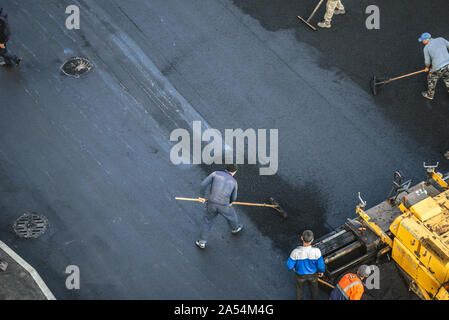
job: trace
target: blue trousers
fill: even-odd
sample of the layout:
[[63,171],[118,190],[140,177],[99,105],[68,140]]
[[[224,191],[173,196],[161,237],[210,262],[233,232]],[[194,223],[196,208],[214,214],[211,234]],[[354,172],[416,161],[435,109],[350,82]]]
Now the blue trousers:
[[336,286],[332,291],[330,295],[329,301],[330,300],[346,300],[346,298],[340,291]]
[[231,205],[225,206],[227,205],[220,205],[211,203],[207,203],[205,210],[205,213],[203,217],[202,226],[200,234],[200,242],[205,244],[207,241],[208,235],[212,226],[213,226],[216,217],[220,214],[225,218],[229,225],[232,231],[239,226],[237,214],[236,214],[234,209]]

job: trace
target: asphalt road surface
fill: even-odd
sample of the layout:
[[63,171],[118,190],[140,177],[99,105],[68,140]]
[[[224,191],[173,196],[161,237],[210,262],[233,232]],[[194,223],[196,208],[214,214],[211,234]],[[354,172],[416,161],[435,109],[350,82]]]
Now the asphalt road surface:
[[[375,98],[369,92],[369,80],[373,75],[390,77],[423,69],[422,45],[416,40],[423,31],[449,38],[447,19],[449,4],[446,0],[420,1],[345,1],[347,15],[334,17],[332,29],[313,32],[295,17],[308,17],[316,1],[269,0],[149,0],[4,0],[1,5],[8,11],[13,34],[8,49],[24,58],[19,69],[0,69],[0,238],[36,268],[57,299],[295,299],[294,275],[284,265],[302,230],[312,228],[319,237],[353,216],[359,190],[370,207],[384,200],[390,190],[395,169],[417,182],[426,178],[422,164],[440,162],[441,172],[449,169],[443,153],[449,149],[449,96],[440,82],[434,102],[420,97],[426,86],[424,74],[383,86]],[[170,160],[170,134],[175,128],[190,128],[194,120],[201,120],[204,128],[229,129],[279,129],[279,170],[273,176],[260,176],[258,165],[242,165],[238,173],[239,201],[264,202],[272,195],[287,211],[290,219],[284,220],[269,209],[237,208],[245,227],[241,234],[232,237],[224,220],[218,219],[205,252],[195,247],[203,211],[201,204],[173,201],[175,196],[197,197],[201,180],[220,165],[174,165]],[[32,240],[17,238],[11,227],[15,219],[27,210],[45,215],[51,223],[47,234]],[[71,56],[87,57],[93,64],[93,70],[78,79],[63,75],[59,67]],[[399,299],[408,297],[405,286],[390,279],[380,283],[386,290],[382,298]],[[376,3],[381,11],[380,30],[365,29],[365,7]],[[81,11],[81,30],[67,30],[65,8],[70,4],[77,4]],[[77,265],[81,273],[80,290],[66,290],[66,266]],[[318,22],[325,12],[322,7],[312,22]]]

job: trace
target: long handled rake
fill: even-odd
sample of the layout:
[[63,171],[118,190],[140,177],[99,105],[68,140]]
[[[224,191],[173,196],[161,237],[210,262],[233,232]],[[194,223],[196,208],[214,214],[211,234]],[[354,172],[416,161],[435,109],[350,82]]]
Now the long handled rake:
[[302,16],[297,16],[298,19],[303,22],[308,26],[315,31],[317,30],[315,26],[313,26],[310,22],[313,17],[318,10],[319,8],[322,4],[324,0],[320,0],[319,2],[313,11],[310,15],[307,20],[301,17]]
[[[238,202],[232,202],[233,205],[256,206],[261,207],[267,207],[275,209],[285,220],[288,216],[285,211],[274,198],[271,197],[270,200],[271,204],[262,203],[258,203]],[[202,202],[199,198],[193,198],[175,197],[175,200],[189,201]]]
[[374,75],[370,82],[370,87],[371,91],[374,96],[377,95],[377,88],[381,86],[385,85],[393,81],[394,81],[408,77],[422,73],[427,72],[426,69],[425,69],[404,75],[397,77],[388,79],[384,79],[378,78]]

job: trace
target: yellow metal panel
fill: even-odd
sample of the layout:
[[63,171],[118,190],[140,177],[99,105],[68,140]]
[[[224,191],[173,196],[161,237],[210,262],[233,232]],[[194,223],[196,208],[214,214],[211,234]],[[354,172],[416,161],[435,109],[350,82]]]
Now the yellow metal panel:
[[407,217],[403,219],[398,226],[398,228],[395,234],[396,236],[402,243],[412,254],[419,249],[420,243],[419,239],[426,235],[422,232],[426,230],[422,228],[416,223],[416,218],[412,217]]
[[438,204],[433,198],[429,197],[425,199],[410,207],[410,211],[421,221],[425,221],[426,220],[442,213],[441,207]]
[[435,298],[438,300],[449,300],[449,295],[448,291],[444,288],[443,289],[442,287],[438,293]]
[[396,238],[394,240],[392,253],[392,257],[401,268],[414,279],[416,279],[416,270],[418,265],[418,261],[412,257],[406,247]]
[[431,274],[441,283],[445,282],[447,278],[447,271],[448,266],[443,264],[436,256],[432,255],[428,261],[428,269]]
[[424,266],[423,264],[419,262],[417,258],[413,256],[404,244],[396,238],[394,240],[392,255],[393,258],[403,270],[413,278],[420,287],[424,289],[433,296],[437,293],[440,288],[440,284]]
[[390,230],[393,235],[396,236],[397,236],[398,230],[401,223],[405,216],[406,215],[402,215],[398,217],[394,220],[394,221],[390,226]]

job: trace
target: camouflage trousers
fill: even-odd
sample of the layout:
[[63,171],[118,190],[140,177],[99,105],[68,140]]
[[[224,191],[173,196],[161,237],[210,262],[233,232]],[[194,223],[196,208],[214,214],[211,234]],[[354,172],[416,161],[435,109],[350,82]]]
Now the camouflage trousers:
[[443,78],[443,80],[445,84],[447,89],[449,90],[449,65],[447,65],[435,71],[430,71],[427,78],[428,86],[428,90],[427,92],[429,97],[433,98],[435,93],[435,90],[437,83],[440,78]]
[[326,6],[326,12],[324,16],[324,20],[327,22],[331,22],[333,16],[336,8],[340,10],[341,10],[345,9],[341,1],[342,0],[328,0]]

